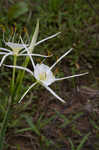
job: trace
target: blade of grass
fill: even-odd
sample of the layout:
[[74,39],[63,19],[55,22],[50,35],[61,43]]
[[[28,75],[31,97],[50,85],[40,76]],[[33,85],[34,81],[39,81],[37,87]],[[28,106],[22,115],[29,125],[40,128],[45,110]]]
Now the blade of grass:
[[40,118],[37,122],[38,127],[41,129],[44,127],[54,119],[56,118],[56,115],[54,115],[48,119],[40,120]]
[[99,126],[96,124],[94,120],[90,119],[89,120],[90,122],[95,129],[99,130]]
[[11,111],[12,104],[13,100],[10,98],[12,97],[9,98],[10,104],[9,102],[8,108],[4,117],[4,118],[1,129],[0,136],[0,150],[3,150],[4,142],[5,134],[7,127],[10,115]]
[[89,132],[88,134],[83,137],[80,143],[77,147],[77,150],[81,150],[81,149],[86,141],[87,141],[88,137],[90,134]]
[[30,127],[33,132],[35,132],[39,137],[41,134],[36,125],[33,123],[32,118],[29,117],[24,115],[25,116],[23,116]]
[[72,150],[76,150],[75,149],[74,145],[71,139],[69,137],[68,139],[70,143],[71,147]]
[[18,130],[14,133],[22,133],[26,131],[31,131],[33,129],[31,128],[26,128]]

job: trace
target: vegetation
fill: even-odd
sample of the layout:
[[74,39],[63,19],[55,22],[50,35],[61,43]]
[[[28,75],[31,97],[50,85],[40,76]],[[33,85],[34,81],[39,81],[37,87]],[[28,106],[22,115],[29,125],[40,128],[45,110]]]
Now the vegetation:
[[[32,89],[29,92],[19,104],[18,101],[31,84],[31,82],[36,82],[28,73],[8,68],[3,65],[0,68],[0,144],[0,150],[72,150],[99,150],[99,75],[98,67],[99,63],[99,19],[98,10],[99,4],[98,0],[92,0],[90,4],[90,0],[35,0],[26,0],[22,1],[18,0],[0,0],[0,47],[7,48],[4,43],[10,41],[18,42],[20,34],[23,40],[23,41],[30,44],[35,28],[38,19],[39,19],[40,25],[39,33],[37,41],[60,32],[62,33],[59,35],[42,43],[34,48],[34,53],[45,55],[53,55],[53,57],[47,58],[43,62],[50,66],[69,49],[73,48],[72,52],[58,64],[54,70],[55,77],[62,77],[77,74],[84,72],[89,72],[89,74],[85,76],[62,81],[52,84],[51,87],[57,93],[67,102],[64,104],[59,101],[49,93],[46,89],[39,85],[37,85]],[[32,67],[31,63],[28,59],[28,57],[19,57],[17,62],[15,57],[9,56],[5,59],[4,64],[11,65],[16,64],[22,66],[22,65],[27,66],[30,70]],[[44,58],[37,57],[33,57],[36,63],[41,63]],[[0,55],[0,60],[2,59],[2,55]],[[8,107],[12,108],[10,112]],[[15,96],[16,90],[17,88],[17,93]]]

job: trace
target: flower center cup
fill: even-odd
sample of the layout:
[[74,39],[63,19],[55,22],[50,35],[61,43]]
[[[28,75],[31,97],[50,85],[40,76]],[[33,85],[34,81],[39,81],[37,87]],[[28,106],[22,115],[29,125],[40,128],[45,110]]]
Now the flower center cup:
[[39,79],[43,81],[46,80],[46,72],[42,73],[39,74]]
[[6,42],[5,44],[12,49],[14,54],[17,55],[18,55],[19,51],[23,49],[24,47],[24,45],[23,44],[19,44],[10,42]]
[[48,66],[44,64],[37,64],[35,67],[34,71],[34,75],[37,80],[38,81],[48,86],[48,85],[52,84],[55,80],[55,78],[53,74],[54,73],[49,70],[50,69],[49,66]]

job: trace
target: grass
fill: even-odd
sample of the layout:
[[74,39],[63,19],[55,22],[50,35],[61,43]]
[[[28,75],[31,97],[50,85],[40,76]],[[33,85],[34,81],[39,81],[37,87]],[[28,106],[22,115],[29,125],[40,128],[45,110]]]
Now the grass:
[[[40,27],[39,40],[56,33],[61,31],[60,35],[36,47],[34,51],[41,54],[46,54],[50,52],[55,55],[50,59],[50,58],[44,61],[50,65],[67,50],[72,47],[74,47],[74,51],[64,59],[64,61],[58,64],[55,72],[59,78],[66,75],[75,74],[82,71],[89,71],[89,75],[85,77],[71,80],[67,80],[60,83],[56,83],[51,86],[54,89],[67,100],[67,103],[64,105],[59,102],[52,96],[43,88],[39,86],[36,86],[34,91],[33,88],[25,98],[21,104],[15,103],[14,106],[14,110],[12,114],[12,119],[9,120],[8,128],[6,135],[4,149],[7,150],[23,150],[27,149],[34,150],[32,149],[41,150],[66,150],[64,149],[71,150],[88,150],[92,149],[97,150],[99,149],[99,122],[98,111],[99,101],[98,103],[99,95],[99,83],[98,72],[99,56],[98,52],[99,46],[98,31],[99,21],[99,17],[88,4],[87,1],[81,0],[65,0],[61,1],[57,0],[47,0],[27,1],[27,0],[15,3],[17,1],[8,0],[8,4],[5,0],[0,2],[0,47],[4,47],[2,30],[3,32],[5,29],[5,40],[8,40],[13,34],[16,29],[19,37],[20,33],[24,39],[31,39],[34,31],[36,22],[39,17],[40,21]],[[1,129],[2,122],[8,106],[8,100],[11,76],[11,69],[2,67],[0,69],[0,82],[1,80],[0,89],[0,127]],[[26,74],[22,86],[22,92],[31,84],[31,77]],[[85,93],[80,89],[82,86],[90,88],[87,94],[85,87]],[[98,1],[92,1],[94,8],[98,9]],[[5,63],[14,62],[10,57],[6,59]],[[91,92],[90,93],[90,89],[97,90],[96,95]],[[23,58],[20,58],[19,64],[23,64]],[[35,62],[41,62],[41,59],[35,58]],[[31,68],[31,64],[29,64],[29,68]],[[76,91],[79,87],[79,92]]]

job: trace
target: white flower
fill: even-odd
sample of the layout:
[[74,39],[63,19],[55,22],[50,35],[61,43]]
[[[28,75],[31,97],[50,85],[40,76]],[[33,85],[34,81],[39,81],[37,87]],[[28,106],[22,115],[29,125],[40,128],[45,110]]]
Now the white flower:
[[37,64],[35,67],[34,72],[34,76],[36,79],[38,81],[42,83],[43,83],[48,86],[54,82],[55,82],[55,78],[52,71],[50,71],[50,69],[47,65],[43,64]]
[[[14,54],[14,55],[18,55],[21,50],[25,48],[24,47],[23,44],[21,44],[10,42],[5,42],[5,46],[6,45],[11,48]],[[27,46],[28,46],[28,45],[27,44]]]
[[33,59],[32,60],[32,64],[34,68],[34,72],[27,68],[19,66],[5,65],[5,66],[13,68],[21,69],[26,71],[30,73],[34,78],[35,76],[36,82],[31,85],[21,98],[19,102],[20,103],[21,101],[31,88],[33,87],[38,83],[45,87],[49,92],[62,102],[65,103],[65,101],[54,92],[49,86],[50,85],[54,82],[61,80],[62,80],[75,77],[80,76],[87,74],[88,74],[88,72],[80,74],[70,76],[61,78],[55,78],[55,76],[54,76],[52,71],[51,71],[58,62],[62,59],[69,53],[72,51],[72,48],[63,55],[50,67],[44,64],[36,64],[35,66]]
[[[51,56],[47,56],[38,54],[34,54],[33,51],[34,47],[49,39],[50,39],[60,34],[60,32],[57,33],[44,39],[37,42],[36,43],[37,39],[39,30],[39,22],[38,20],[35,31],[34,33],[30,44],[24,44],[24,42],[20,43],[22,44],[10,42],[5,42],[5,45],[9,47],[11,49],[1,48],[0,49],[2,52],[0,52],[0,55],[4,55],[1,60],[0,65],[1,66],[6,58],[10,55],[23,56],[31,56],[29,57],[35,56],[46,57],[44,58],[49,57]],[[27,47],[28,47],[28,51],[24,48]],[[21,40],[22,42],[22,39]]]

